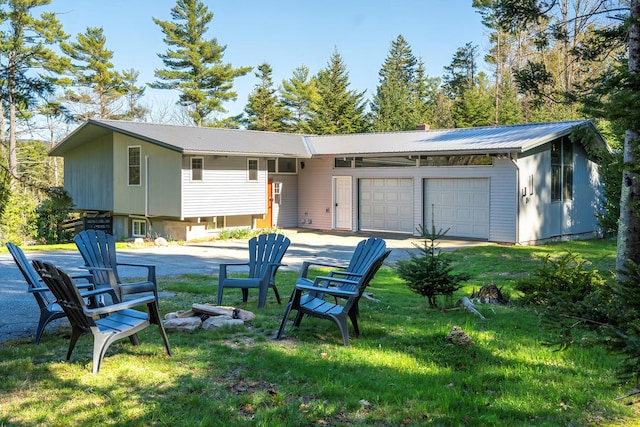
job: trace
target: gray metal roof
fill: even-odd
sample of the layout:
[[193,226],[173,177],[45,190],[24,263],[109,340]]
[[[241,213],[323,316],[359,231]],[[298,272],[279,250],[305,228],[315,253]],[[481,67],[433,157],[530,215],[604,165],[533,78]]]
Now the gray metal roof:
[[50,154],[56,156],[62,155],[69,149],[111,132],[118,132],[186,154],[250,155],[276,157],[280,156],[304,158],[334,156],[377,156],[412,154],[481,154],[518,153],[526,151],[570,133],[575,126],[586,125],[593,127],[590,121],[584,120],[504,126],[378,133],[318,136],[218,128],[170,125],[111,120],[90,119],[51,150]]
[[319,136],[308,136],[313,149],[312,156],[340,156],[417,154],[452,154],[524,152],[564,135],[569,134],[574,126],[587,124],[592,126],[587,120],[504,126],[465,128],[436,130],[423,130],[399,132]]
[[91,119],[64,139],[51,151],[50,155],[62,155],[68,149],[107,133],[114,131],[153,143],[186,154],[258,155],[263,156],[310,157],[303,135],[205,127],[183,126],[113,120]]

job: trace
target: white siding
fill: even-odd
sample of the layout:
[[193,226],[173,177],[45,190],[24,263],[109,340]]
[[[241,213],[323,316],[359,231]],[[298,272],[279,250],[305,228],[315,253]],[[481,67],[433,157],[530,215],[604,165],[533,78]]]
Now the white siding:
[[[333,160],[329,158],[322,159],[309,159],[304,161],[306,165],[304,169],[299,170],[298,213],[298,226],[302,228],[308,228],[326,230],[332,229],[332,173],[335,172],[332,167]],[[353,206],[357,206],[355,199],[356,196],[354,191]],[[337,175],[347,175],[341,169]]]
[[[355,182],[362,178],[392,178],[396,179],[409,178],[413,179],[413,231],[426,220],[423,211],[423,178],[484,178],[489,180],[490,192],[490,212],[489,241],[516,242],[517,198],[517,174],[515,165],[508,159],[494,161],[494,166],[446,167],[362,168],[333,168],[333,159],[326,159],[313,159],[306,161],[307,167],[300,172],[298,213],[300,218],[300,227],[330,230],[332,225],[331,219],[332,207],[331,176],[353,176]],[[354,230],[358,230],[358,187],[354,185],[353,193],[353,218]],[[301,222],[306,219],[312,219],[312,224]]]
[[266,210],[266,196],[267,180],[266,163],[262,158],[259,162],[258,181],[249,181],[247,174],[247,157],[232,157],[204,156],[203,180],[198,182],[191,182],[190,163],[190,156],[184,156],[182,162],[182,188],[183,196],[182,205],[183,209],[182,214],[183,218],[264,214]]
[[281,203],[279,204],[273,203],[273,222],[276,226],[284,228],[294,228],[298,226],[298,179],[297,175],[273,175],[273,183],[280,182],[281,184]]

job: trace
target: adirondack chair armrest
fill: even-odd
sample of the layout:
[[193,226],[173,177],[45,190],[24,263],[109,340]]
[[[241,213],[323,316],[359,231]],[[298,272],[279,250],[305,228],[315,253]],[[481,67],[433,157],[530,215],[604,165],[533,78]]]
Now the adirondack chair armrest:
[[230,269],[240,267],[247,267],[250,265],[249,262],[243,262],[241,263],[223,263],[219,264],[219,268],[220,274],[221,276],[226,278],[227,269]]
[[329,278],[330,277],[334,277],[336,275],[348,276],[353,277],[361,277],[364,275],[362,274],[345,271],[339,271],[333,270],[328,273]]
[[46,287],[31,287],[26,290],[30,293],[46,292],[50,290]]
[[93,317],[108,314],[126,309],[134,308],[134,307],[145,304],[155,303],[155,297],[150,295],[142,297],[101,307],[93,308],[85,308],[84,311],[86,315]]
[[[344,289],[331,286],[319,286],[315,284],[311,285],[300,283],[296,284],[295,289],[298,290],[305,290],[309,292],[318,292],[329,295],[333,296],[342,297],[346,298],[358,295],[358,291],[351,291]],[[345,281],[349,283],[347,284],[357,285],[357,282],[349,281]],[[324,278],[329,279],[328,276]]]
[[92,289],[94,290],[82,291],[81,290],[80,295],[85,298],[93,297],[99,295],[105,294],[109,294],[115,301],[117,298],[117,296],[115,292],[112,288],[108,287],[101,287],[103,288]]
[[153,264],[130,263],[117,262],[117,266],[135,267],[146,268],[147,270],[147,281],[151,282],[156,283],[156,266]]
[[308,261],[304,261],[301,267],[299,278],[306,278],[310,267],[318,267],[331,268],[346,269],[348,266],[332,263],[320,262]]

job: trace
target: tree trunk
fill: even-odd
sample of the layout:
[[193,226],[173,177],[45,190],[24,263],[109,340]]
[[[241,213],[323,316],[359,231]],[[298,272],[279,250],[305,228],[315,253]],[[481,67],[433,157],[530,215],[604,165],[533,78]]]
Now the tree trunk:
[[[635,263],[640,264],[640,178],[637,173],[631,172],[630,167],[639,163],[637,148],[640,144],[638,140],[640,133],[637,129],[627,129],[625,133],[624,148],[624,168],[622,180],[621,204],[617,248],[616,270],[619,277],[623,266],[629,259]],[[629,64],[629,72],[633,75],[640,75],[640,25],[638,21],[640,17],[640,0],[631,0],[630,6],[629,48],[628,52]]]

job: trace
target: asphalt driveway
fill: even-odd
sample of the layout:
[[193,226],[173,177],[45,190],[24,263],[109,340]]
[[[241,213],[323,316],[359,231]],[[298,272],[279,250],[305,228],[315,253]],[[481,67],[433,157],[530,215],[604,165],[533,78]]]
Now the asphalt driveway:
[[[159,282],[166,276],[189,273],[200,274],[218,274],[218,265],[222,262],[246,261],[246,240],[222,240],[214,242],[123,250],[118,251],[119,261],[124,262],[155,264]],[[0,343],[9,339],[35,335],[39,310],[34,298],[26,292],[26,285],[22,276],[9,253],[0,253]],[[304,260],[346,263],[350,258],[353,250],[359,241],[372,235],[372,233],[334,233],[300,230],[284,231],[291,240],[291,244],[282,261],[288,265],[285,269],[298,270]],[[27,251],[26,256],[30,259],[40,259],[50,262],[68,272],[76,271],[78,266],[83,264],[80,254],[76,251],[40,252]],[[414,244],[421,241],[405,235],[393,235],[385,233],[379,235],[387,241],[387,246],[393,250],[385,264],[391,264],[400,259],[408,258],[409,251],[416,251]],[[444,250],[487,244],[487,242],[446,240],[441,240],[439,246]],[[123,269],[118,271],[123,278],[141,276],[140,269]],[[212,281],[211,286],[217,289],[217,283]]]

